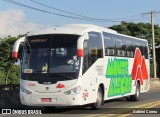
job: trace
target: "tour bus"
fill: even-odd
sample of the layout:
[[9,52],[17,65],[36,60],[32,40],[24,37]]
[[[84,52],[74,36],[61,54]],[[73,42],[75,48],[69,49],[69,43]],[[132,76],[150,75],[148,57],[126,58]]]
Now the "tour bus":
[[128,100],[138,101],[141,93],[148,91],[150,86],[150,76],[149,51],[148,44],[147,40],[120,34],[113,30],[89,24],[71,24],[58,27],[43,29],[36,30],[27,34],[26,36],[21,38],[16,41],[13,47],[12,58],[18,58],[18,52],[20,44],[23,43],[23,50],[21,66],[20,91],[20,100],[23,105],[34,106],[52,107],[61,106],[76,106],[89,105],[93,109],[100,109],[103,104],[107,100],[124,97]]

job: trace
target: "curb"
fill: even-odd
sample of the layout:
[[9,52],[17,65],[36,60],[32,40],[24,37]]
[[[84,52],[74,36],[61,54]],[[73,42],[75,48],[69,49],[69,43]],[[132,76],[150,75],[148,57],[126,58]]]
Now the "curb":
[[158,78],[151,78],[150,81],[150,87],[152,88],[156,87],[160,87],[160,79]]

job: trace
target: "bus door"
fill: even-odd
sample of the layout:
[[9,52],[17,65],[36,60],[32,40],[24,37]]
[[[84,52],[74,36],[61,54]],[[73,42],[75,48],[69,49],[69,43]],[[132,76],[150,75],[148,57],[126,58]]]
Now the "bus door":
[[[96,83],[97,79],[99,79],[103,74],[103,62],[104,64],[103,57],[103,50],[101,34],[97,32],[89,32],[88,34],[89,38],[88,40],[84,40],[83,45],[84,54],[82,64],[82,75],[83,77],[82,81],[86,82],[83,84],[86,89],[88,89],[89,86],[90,88],[90,85],[94,85]],[[85,85],[86,84],[88,85]]]

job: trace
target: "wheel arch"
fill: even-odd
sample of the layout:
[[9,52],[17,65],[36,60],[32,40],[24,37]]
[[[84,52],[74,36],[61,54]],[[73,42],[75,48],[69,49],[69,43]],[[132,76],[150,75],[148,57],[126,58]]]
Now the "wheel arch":
[[140,80],[137,80],[136,84],[137,83],[136,85],[139,85],[140,90],[141,88]]
[[103,83],[100,83],[99,86],[102,90],[103,98],[103,103],[104,105],[104,101],[105,97],[104,98],[105,94],[105,87]]

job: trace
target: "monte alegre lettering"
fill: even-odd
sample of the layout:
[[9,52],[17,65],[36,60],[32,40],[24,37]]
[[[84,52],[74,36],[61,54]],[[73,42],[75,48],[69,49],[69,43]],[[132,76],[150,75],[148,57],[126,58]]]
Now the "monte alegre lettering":
[[106,74],[106,78],[110,78],[110,82],[108,94],[108,97],[116,96],[121,95],[123,95],[131,92],[132,86],[132,80],[131,76],[128,71],[128,60],[126,59],[121,59],[113,58],[115,59],[110,59],[108,60],[108,64]]

